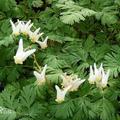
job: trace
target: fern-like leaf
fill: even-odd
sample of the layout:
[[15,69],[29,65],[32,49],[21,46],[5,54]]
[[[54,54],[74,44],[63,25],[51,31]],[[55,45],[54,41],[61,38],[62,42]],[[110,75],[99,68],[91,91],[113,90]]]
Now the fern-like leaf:
[[63,11],[60,15],[61,15],[60,18],[62,21],[63,22],[66,24],[71,24],[72,26],[75,22],[79,23],[82,19],[83,22],[87,16],[91,16],[95,14],[96,12],[93,10],[86,8],[80,6],[75,4],[73,1],[68,1],[64,3],[58,3],[57,6],[59,8]]
[[119,75],[120,71],[120,55],[118,51],[120,50],[119,46],[118,48],[117,46],[118,49],[116,49],[112,50],[112,52],[107,54],[105,57],[105,65],[107,69],[110,69],[111,75],[112,76],[117,77]]

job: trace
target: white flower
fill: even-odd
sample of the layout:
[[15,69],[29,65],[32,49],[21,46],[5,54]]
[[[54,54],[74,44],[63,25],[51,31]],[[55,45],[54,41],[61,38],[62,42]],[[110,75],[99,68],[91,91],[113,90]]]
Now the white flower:
[[35,41],[38,43],[42,49],[48,48],[47,47],[48,36],[47,36],[44,41],[40,42],[42,41]]
[[90,74],[88,80],[90,84],[94,84],[96,79],[95,74],[94,74],[92,66],[90,66]]
[[18,23],[14,24],[11,19],[10,21],[12,28],[12,32],[13,30],[12,34],[17,36],[18,35],[20,34],[20,22],[16,22]]
[[30,30],[33,25],[33,22],[32,24],[30,19],[28,22],[16,20],[18,21],[14,24],[11,19],[10,22],[12,26],[13,34],[17,36],[18,35],[21,33],[26,34],[24,35],[28,35]]
[[[62,76],[61,74],[62,81],[61,85],[64,87],[65,87],[69,86],[73,79],[73,75],[67,75],[65,72]],[[75,77],[75,76],[74,75],[74,77]]]
[[61,84],[63,87],[64,88],[69,87],[67,86],[71,86],[72,87],[68,90],[71,91],[77,91],[77,90],[79,87],[85,80],[81,80],[80,77],[79,79],[77,75],[72,75],[74,74],[70,75],[66,75],[66,74],[65,72],[62,76],[61,74],[61,79],[62,77],[63,81]]
[[109,75],[110,71],[109,69],[105,75],[105,71],[103,69],[102,71],[102,79],[100,83],[100,85],[103,89],[104,88],[107,86]]
[[29,32],[29,36],[32,42],[34,43],[38,41],[39,39],[43,34],[44,33],[39,33],[40,28],[36,29],[34,32],[30,31]]
[[69,91],[77,91],[79,87],[85,80],[85,79],[82,80],[79,78],[75,80],[71,83],[71,87]]
[[47,65],[45,65],[41,73],[40,73],[36,71],[34,71],[34,74],[37,80],[36,83],[37,81],[37,85],[40,85],[46,82],[45,74],[47,67]]
[[99,68],[97,70],[96,63],[94,63],[94,71],[96,79],[96,82],[101,80],[102,76],[102,71],[103,67],[102,62]]
[[32,26],[33,26],[33,22],[32,24],[30,19],[28,22],[23,21],[19,21],[20,23],[20,33],[25,34],[23,35],[28,35]]
[[68,91],[71,87],[72,86],[69,86],[63,89],[61,89],[56,85],[55,84],[56,91],[57,89],[57,93],[56,100],[55,101],[59,103],[63,102],[65,100],[65,96]]
[[92,66],[90,66],[90,74],[88,80],[90,84],[92,84],[96,83],[96,86],[100,88],[105,88],[107,85],[110,71],[109,69],[106,74],[103,68],[103,64],[100,65],[99,69],[97,69],[95,62],[94,64],[94,72]]
[[36,50],[37,49],[33,49],[26,51],[23,50],[23,39],[21,39],[20,38],[19,43],[18,49],[15,56],[14,57],[15,63],[18,64],[23,64],[23,63],[27,58],[29,56],[35,52]]
[[88,80],[90,84],[94,84],[95,82],[99,82],[100,81],[102,77],[102,73],[103,65],[101,64],[99,68],[96,67],[96,63],[94,63],[94,70],[91,65],[90,67],[90,74]]

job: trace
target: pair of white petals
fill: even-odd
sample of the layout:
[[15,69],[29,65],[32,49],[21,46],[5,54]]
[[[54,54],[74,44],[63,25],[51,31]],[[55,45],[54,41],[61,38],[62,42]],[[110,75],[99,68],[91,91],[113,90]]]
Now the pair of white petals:
[[55,101],[59,103],[63,102],[65,100],[65,96],[71,87],[72,86],[69,86],[63,89],[60,89],[59,86],[55,85],[55,88],[57,92],[56,100]]
[[82,81],[80,77],[79,79],[77,75],[66,75],[66,73],[62,75],[61,76],[62,80],[63,80],[62,84],[61,84],[64,88],[71,85],[71,87],[69,91],[77,91],[77,90],[81,84],[86,80],[84,78]]
[[110,70],[109,70],[106,72],[105,73],[102,63],[99,68],[97,68],[95,62],[94,64],[94,70],[92,66],[90,66],[90,72],[89,79],[88,80],[90,84],[95,84],[96,82],[97,87],[104,88],[107,86],[109,76]]
[[35,49],[33,49],[25,51],[23,47],[23,39],[20,39],[19,42],[18,50],[17,51],[15,57],[14,55],[14,60],[16,64],[23,64],[24,61],[32,54],[37,50]]
[[46,64],[41,72],[39,71],[35,71],[33,72],[35,77],[36,77],[36,83],[37,85],[41,85],[45,83],[46,81],[45,73],[47,68],[47,66]]
[[14,24],[11,19],[10,22],[12,26],[13,33],[12,34],[17,36],[18,35],[21,33],[27,35],[29,35],[30,38],[33,43],[38,43],[42,49],[48,48],[47,47],[48,36],[46,37],[44,41],[39,41],[39,38],[44,34],[39,32],[40,30],[40,28],[37,29],[33,32],[30,30],[33,25],[33,22],[32,24],[30,19],[29,21],[25,23],[24,21],[19,21],[18,19],[17,23]]

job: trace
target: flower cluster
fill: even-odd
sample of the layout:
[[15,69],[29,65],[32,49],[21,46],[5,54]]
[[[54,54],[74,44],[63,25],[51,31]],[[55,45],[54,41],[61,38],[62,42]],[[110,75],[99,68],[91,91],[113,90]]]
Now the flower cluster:
[[[39,28],[33,32],[32,33],[31,28],[33,25],[30,20],[28,22],[20,21],[19,20],[14,24],[10,19],[10,22],[12,26],[13,33],[12,34],[16,36],[20,35],[21,34],[28,35],[33,43],[35,43],[35,42],[39,44],[41,47],[43,49],[47,47],[47,43],[48,37],[46,37],[44,41],[43,42],[39,41],[38,41],[41,36],[44,33],[39,33],[40,29],[41,28]],[[15,64],[23,64],[24,61],[31,55],[36,51],[36,49],[32,49],[28,50],[23,48],[23,41],[22,37],[19,41],[19,43],[17,51],[15,56],[14,57]],[[35,71],[33,72],[37,80],[36,79],[36,84],[39,85],[41,85],[45,83],[46,81],[45,74],[47,67],[47,65],[45,65],[42,71],[38,70],[39,71]]]
[[33,43],[38,43],[42,49],[44,49],[48,46],[47,45],[48,36],[46,37],[44,41],[39,41],[39,38],[45,33],[41,32],[43,33],[39,32],[40,30],[40,28],[39,28],[34,31],[31,30],[31,29],[33,25],[33,22],[32,24],[30,20],[27,22],[18,20],[16,23],[13,23],[11,19],[10,21],[12,28],[12,32],[13,30],[12,34],[16,36],[20,35],[21,34],[28,35],[30,39]]
[[77,90],[81,84],[85,81],[85,79],[81,80],[80,77],[79,79],[77,75],[67,75],[65,72],[62,76],[61,74],[62,81],[63,80],[61,84],[62,85],[62,89],[61,89],[56,85],[55,87],[57,91],[57,96],[56,101],[59,103],[63,102],[65,98],[66,93],[72,91],[77,91]]
[[79,79],[77,75],[72,75],[74,74],[70,75],[67,75],[65,72],[62,76],[61,74],[62,82],[61,84],[63,88],[65,88],[69,86],[70,86],[72,87],[68,90],[71,91],[77,91],[77,90],[81,84],[86,80],[84,78],[82,81],[80,77]]
[[[56,88],[57,93],[55,101],[59,103],[63,102],[67,93],[73,91],[77,91],[80,85],[85,82],[85,79],[78,78],[78,76],[73,74],[72,75],[68,75],[65,73],[64,72],[61,76],[62,81],[61,86],[62,86],[61,88],[57,85],[55,85],[55,90]],[[25,35],[29,35],[30,38],[33,43],[37,43],[40,44],[41,48],[43,48],[43,49],[47,47],[47,41],[48,37],[46,37],[46,38],[43,42],[39,41],[38,41],[40,37],[43,33],[39,33],[40,28],[39,28],[33,32],[31,30],[32,25],[33,27],[33,23],[31,23],[31,21],[26,22],[20,21],[18,19],[18,22],[14,24],[10,19],[11,26],[12,24],[13,34],[16,35],[20,35],[21,33]],[[90,84],[94,84],[101,89],[103,89],[108,86],[107,85],[110,71],[109,69],[106,73],[102,65],[102,63],[98,69],[96,65],[94,62],[94,66],[90,66],[90,72],[88,80]],[[23,64],[24,61],[37,50],[35,49],[25,50],[23,47],[23,41],[22,37],[19,41],[19,44],[18,49],[15,56],[14,55],[14,60],[16,64]],[[46,77],[45,73],[46,73],[47,66],[46,64],[42,70],[39,70],[33,72],[33,73],[36,78],[36,82],[35,82],[38,86],[46,83]]]
[[96,84],[96,86],[103,89],[104,88],[107,86],[107,82],[109,77],[110,70],[109,69],[106,73],[105,71],[102,64],[101,64],[99,68],[97,68],[95,63],[94,62],[94,67],[90,66],[90,74],[88,80],[90,84]]
[[[18,49],[15,56],[14,55],[14,60],[16,64],[23,64],[24,61],[37,50],[35,49],[33,49],[25,51],[23,48],[23,40],[22,37],[19,41],[19,44]],[[36,82],[38,86],[39,85],[44,84],[46,81],[45,77],[45,73],[47,68],[47,65],[45,65],[42,71],[38,70],[39,71],[34,71],[34,74],[37,80]]]
[[[61,84],[62,85],[62,89],[61,89],[56,85],[55,87],[57,91],[57,94],[56,101],[59,103],[63,102],[65,98],[65,96],[67,93],[68,92],[73,91],[77,91],[77,90],[82,83],[85,82],[85,79],[81,80],[77,75],[67,75],[65,72],[62,76],[61,74],[62,81],[63,80]],[[94,70],[92,66],[90,66],[90,74],[88,80],[90,84],[97,84],[95,85],[101,89],[105,89],[103,88],[107,87],[108,80],[110,71],[109,69],[106,73],[105,71],[102,64],[101,64],[99,68],[97,68],[95,62],[94,65]]]

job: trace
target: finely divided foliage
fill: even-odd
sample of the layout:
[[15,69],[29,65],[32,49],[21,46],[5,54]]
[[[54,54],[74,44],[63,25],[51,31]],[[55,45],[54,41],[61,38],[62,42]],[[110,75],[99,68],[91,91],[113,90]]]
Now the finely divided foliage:
[[0,0],[0,77],[0,120],[120,120],[120,21],[120,0]]

